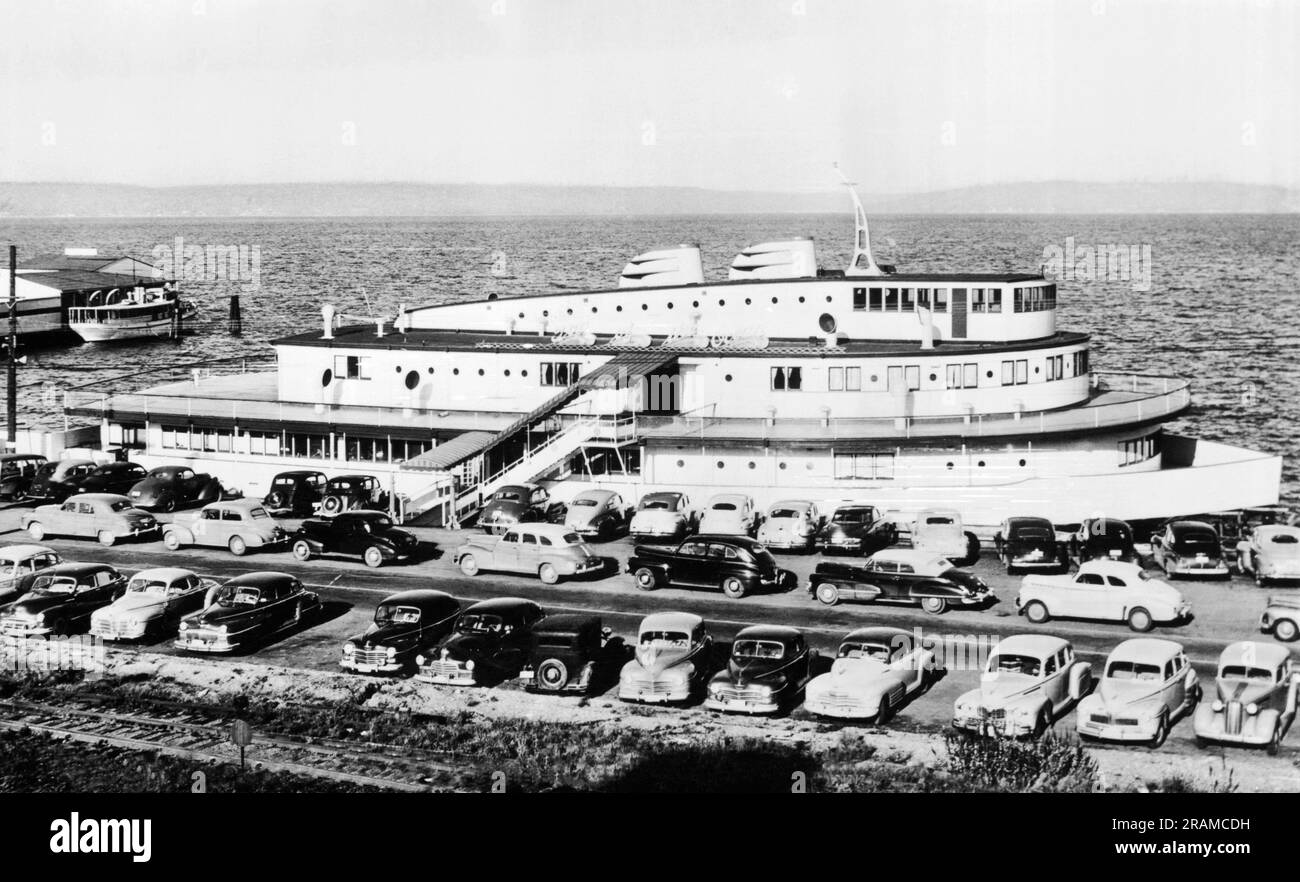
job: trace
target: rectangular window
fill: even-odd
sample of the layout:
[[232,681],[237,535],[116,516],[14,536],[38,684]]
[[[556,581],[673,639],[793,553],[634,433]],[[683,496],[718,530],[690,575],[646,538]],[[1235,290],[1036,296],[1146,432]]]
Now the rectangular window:
[[972,312],[985,312],[985,289],[981,288],[972,288],[971,293],[970,308]]
[[915,365],[905,367],[905,372],[908,391],[919,390],[921,387],[920,376],[920,367]]
[[1028,360],[1017,360],[1015,363],[1015,378],[1016,384],[1024,384],[1028,383]]
[[843,391],[844,387],[844,368],[840,367],[832,367],[828,369],[828,391]]
[[1013,385],[1015,381],[1015,366],[1013,361],[1003,361],[1001,364],[1001,384],[1004,386]]
[[963,365],[963,383],[966,388],[974,388],[978,387],[978,364],[974,363],[968,363]]
[[934,290],[934,311],[937,313],[947,313],[948,309],[949,295],[949,290],[945,288],[938,288]]
[[990,313],[1001,313],[1002,309],[1002,292],[1000,288],[992,288],[987,290],[987,311]]
[[926,288],[919,288],[917,291],[917,305],[921,308],[930,308],[930,289]]
[[871,288],[869,291],[869,307],[870,311],[883,311],[883,290],[880,288]]
[[867,289],[863,288],[853,288],[853,309],[859,311],[867,309]]
[[849,367],[845,369],[845,391],[861,391],[862,387],[862,369],[859,367]]
[[371,379],[370,366],[371,359],[367,357],[355,356],[335,356],[334,363],[334,375],[336,379],[367,380]]
[[962,365],[958,364],[950,364],[946,366],[946,388],[951,389],[963,388],[963,382]]
[[901,291],[901,307],[902,311],[915,311],[914,289],[910,288],[903,288]]
[[791,367],[775,367],[771,369],[771,389],[779,391],[800,391],[802,384],[801,367]]
[[899,289],[895,288],[887,288],[885,291],[885,311],[890,312],[897,312],[899,307]]
[[1024,302],[1024,288],[1014,288],[1014,313],[1020,313],[1025,311]]
[[555,386],[554,363],[545,362],[540,365],[539,377],[541,386]]
[[894,476],[894,453],[835,453],[834,458],[834,477],[838,480],[892,480]]

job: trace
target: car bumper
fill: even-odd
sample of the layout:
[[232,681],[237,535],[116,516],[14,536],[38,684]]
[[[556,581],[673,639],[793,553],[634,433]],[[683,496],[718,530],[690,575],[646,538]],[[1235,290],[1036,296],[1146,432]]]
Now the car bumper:
[[1222,562],[1217,564],[1207,565],[1200,565],[1193,563],[1180,563],[1172,565],[1168,572],[1175,575],[1192,576],[1225,576],[1231,574],[1227,564]]
[[819,539],[815,540],[815,546],[818,550],[830,552],[855,552],[860,551],[862,547],[862,543],[861,539],[855,538],[843,538],[839,539]]
[[979,716],[954,716],[952,723],[954,728],[986,736],[1017,737],[1033,734],[1033,721],[1010,717],[1002,719]]
[[340,661],[340,665],[343,669],[359,673],[386,674],[394,674],[402,672],[406,666],[403,661],[396,659],[380,663],[376,663],[358,660],[348,656],[343,656]]
[[473,686],[477,684],[476,672],[460,665],[439,660],[418,668],[414,678],[420,681],[441,685],[458,686]]
[[108,620],[93,620],[89,631],[90,635],[107,641],[118,640],[131,640],[143,638],[148,630],[148,623],[136,621],[127,622]]
[[19,641],[31,637],[43,637],[48,636],[53,632],[51,627],[24,623],[2,622],[0,626],[0,638],[13,642]]
[[765,537],[759,537],[758,541],[766,547],[770,549],[786,550],[805,549],[811,548],[813,544],[811,537],[805,538],[794,536],[781,536],[774,539],[770,539]]
[[1132,723],[1102,722],[1080,717],[1076,722],[1076,731],[1079,735],[1103,741],[1124,742],[1143,742],[1153,740],[1156,734],[1157,724],[1155,720],[1140,720]]
[[685,701],[690,697],[691,689],[689,683],[670,687],[645,683],[620,683],[618,691],[618,698],[623,701],[639,703],[667,703]]
[[185,651],[203,653],[225,653],[235,651],[238,647],[238,643],[232,642],[228,636],[181,633],[179,637],[172,643],[174,647]]
[[819,700],[809,700],[805,699],[804,706],[807,711],[818,716],[837,719],[854,720],[869,719],[874,717],[878,714],[879,706],[869,706],[865,704]]
[[704,702],[705,707],[711,710],[727,713],[752,714],[768,714],[777,712],[781,707],[775,696],[759,699],[750,699],[732,696],[709,696]]

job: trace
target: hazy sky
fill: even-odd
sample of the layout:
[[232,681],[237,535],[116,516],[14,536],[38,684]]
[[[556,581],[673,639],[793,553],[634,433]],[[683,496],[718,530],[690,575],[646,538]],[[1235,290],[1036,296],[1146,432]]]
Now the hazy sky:
[[45,2],[2,1],[0,27],[0,180],[120,182],[153,185],[340,180],[394,180],[699,186],[735,189],[814,190],[829,187],[828,165],[837,159],[868,191],[895,192],[1022,180],[1222,180],[1300,186],[1299,4],[1288,0],[1114,0],[929,2],[925,0],[334,0],[56,0]]

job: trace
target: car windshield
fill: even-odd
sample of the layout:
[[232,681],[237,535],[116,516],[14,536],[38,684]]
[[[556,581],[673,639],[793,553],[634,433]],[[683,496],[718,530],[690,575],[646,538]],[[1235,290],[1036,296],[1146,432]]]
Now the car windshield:
[[874,514],[874,510],[870,508],[854,508],[850,509],[839,509],[832,515],[832,521],[836,523],[848,523],[853,524],[870,522],[873,518]]
[[128,584],[127,591],[133,593],[146,594],[160,596],[166,596],[169,583],[158,579],[150,578],[141,578],[137,577],[132,579]]
[[1107,677],[1114,680],[1155,681],[1161,681],[1161,666],[1131,661],[1116,661],[1111,663],[1107,671]]
[[510,490],[502,490],[504,491],[499,491],[494,495],[493,499],[497,500],[512,501],[521,501],[523,497],[519,492]]
[[879,644],[869,643],[845,643],[839,648],[838,658],[872,658],[888,662],[891,655],[890,647]]
[[727,502],[720,502],[712,505],[711,508],[716,511],[733,511],[737,510],[737,506],[733,503]]
[[411,606],[389,605],[378,606],[375,616],[375,622],[380,625],[395,624],[417,624],[421,618],[419,609]]
[[1092,533],[1099,538],[1112,538],[1120,542],[1127,542],[1131,540],[1131,533],[1127,525],[1121,522],[1112,522],[1095,522],[1092,526]]
[[1272,672],[1266,669],[1255,667],[1239,665],[1226,665],[1221,668],[1219,676],[1223,678],[1238,679],[1244,679],[1255,682],[1272,682],[1273,678]]
[[561,537],[564,545],[576,545],[581,544],[582,540],[578,534],[574,533],[566,533]]
[[258,507],[251,509],[248,513],[250,518],[257,519],[268,519],[271,517],[264,508]]
[[393,522],[387,516],[376,516],[359,519],[360,524],[366,529],[372,531],[377,530],[382,531],[393,527]]
[[1272,536],[1269,540],[1271,543],[1280,544],[1293,545],[1300,541],[1295,535],[1283,533]]
[[215,599],[218,604],[225,607],[246,606],[252,606],[257,604],[260,598],[260,590],[256,587],[232,585],[228,584],[221,587],[218,591]]
[[475,613],[462,616],[457,625],[457,631],[469,634],[502,634],[507,632],[508,628],[499,616]]
[[656,498],[657,499],[647,499],[642,501],[639,506],[639,510],[675,510],[676,500]]
[[1041,668],[1041,663],[1039,659],[1031,656],[1015,654],[997,654],[990,659],[988,669],[989,673],[1002,673],[1019,674],[1029,676],[1038,676]]
[[641,633],[639,640],[640,646],[647,646],[654,645],[672,648],[684,648],[689,647],[690,643],[689,635],[683,632],[667,631],[647,631]]
[[956,522],[952,517],[946,516],[930,516],[925,519],[925,525],[952,525]]
[[1208,531],[1188,532],[1179,537],[1176,543],[1180,548],[1214,550],[1218,550],[1219,544],[1217,535]]
[[801,517],[803,513],[799,510],[788,508],[779,508],[771,511],[769,515],[770,519],[796,519]]
[[126,500],[121,500],[111,503],[110,508],[113,512],[120,512],[128,510],[132,508],[132,506],[130,502]]
[[1045,541],[1053,538],[1053,534],[1049,533],[1046,529],[1038,527],[1022,527],[1017,530],[1015,535],[1019,540],[1041,541]]
[[777,641],[753,640],[737,640],[734,644],[732,654],[734,658],[747,658],[777,660],[783,657],[785,648],[783,644]]
[[78,585],[77,580],[71,577],[47,576],[37,578],[33,584],[33,590],[38,593],[63,595],[75,593]]
[[595,499],[587,498],[576,498],[571,503],[571,507],[593,507],[598,504]]

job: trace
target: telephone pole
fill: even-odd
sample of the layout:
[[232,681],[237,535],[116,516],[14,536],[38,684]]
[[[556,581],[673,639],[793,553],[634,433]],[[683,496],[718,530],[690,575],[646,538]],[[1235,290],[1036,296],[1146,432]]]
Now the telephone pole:
[[7,431],[6,446],[16,451],[17,419],[17,333],[18,329],[16,283],[17,246],[10,244],[9,249],[10,276],[9,281],[9,318],[7,372],[8,389],[7,408]]

